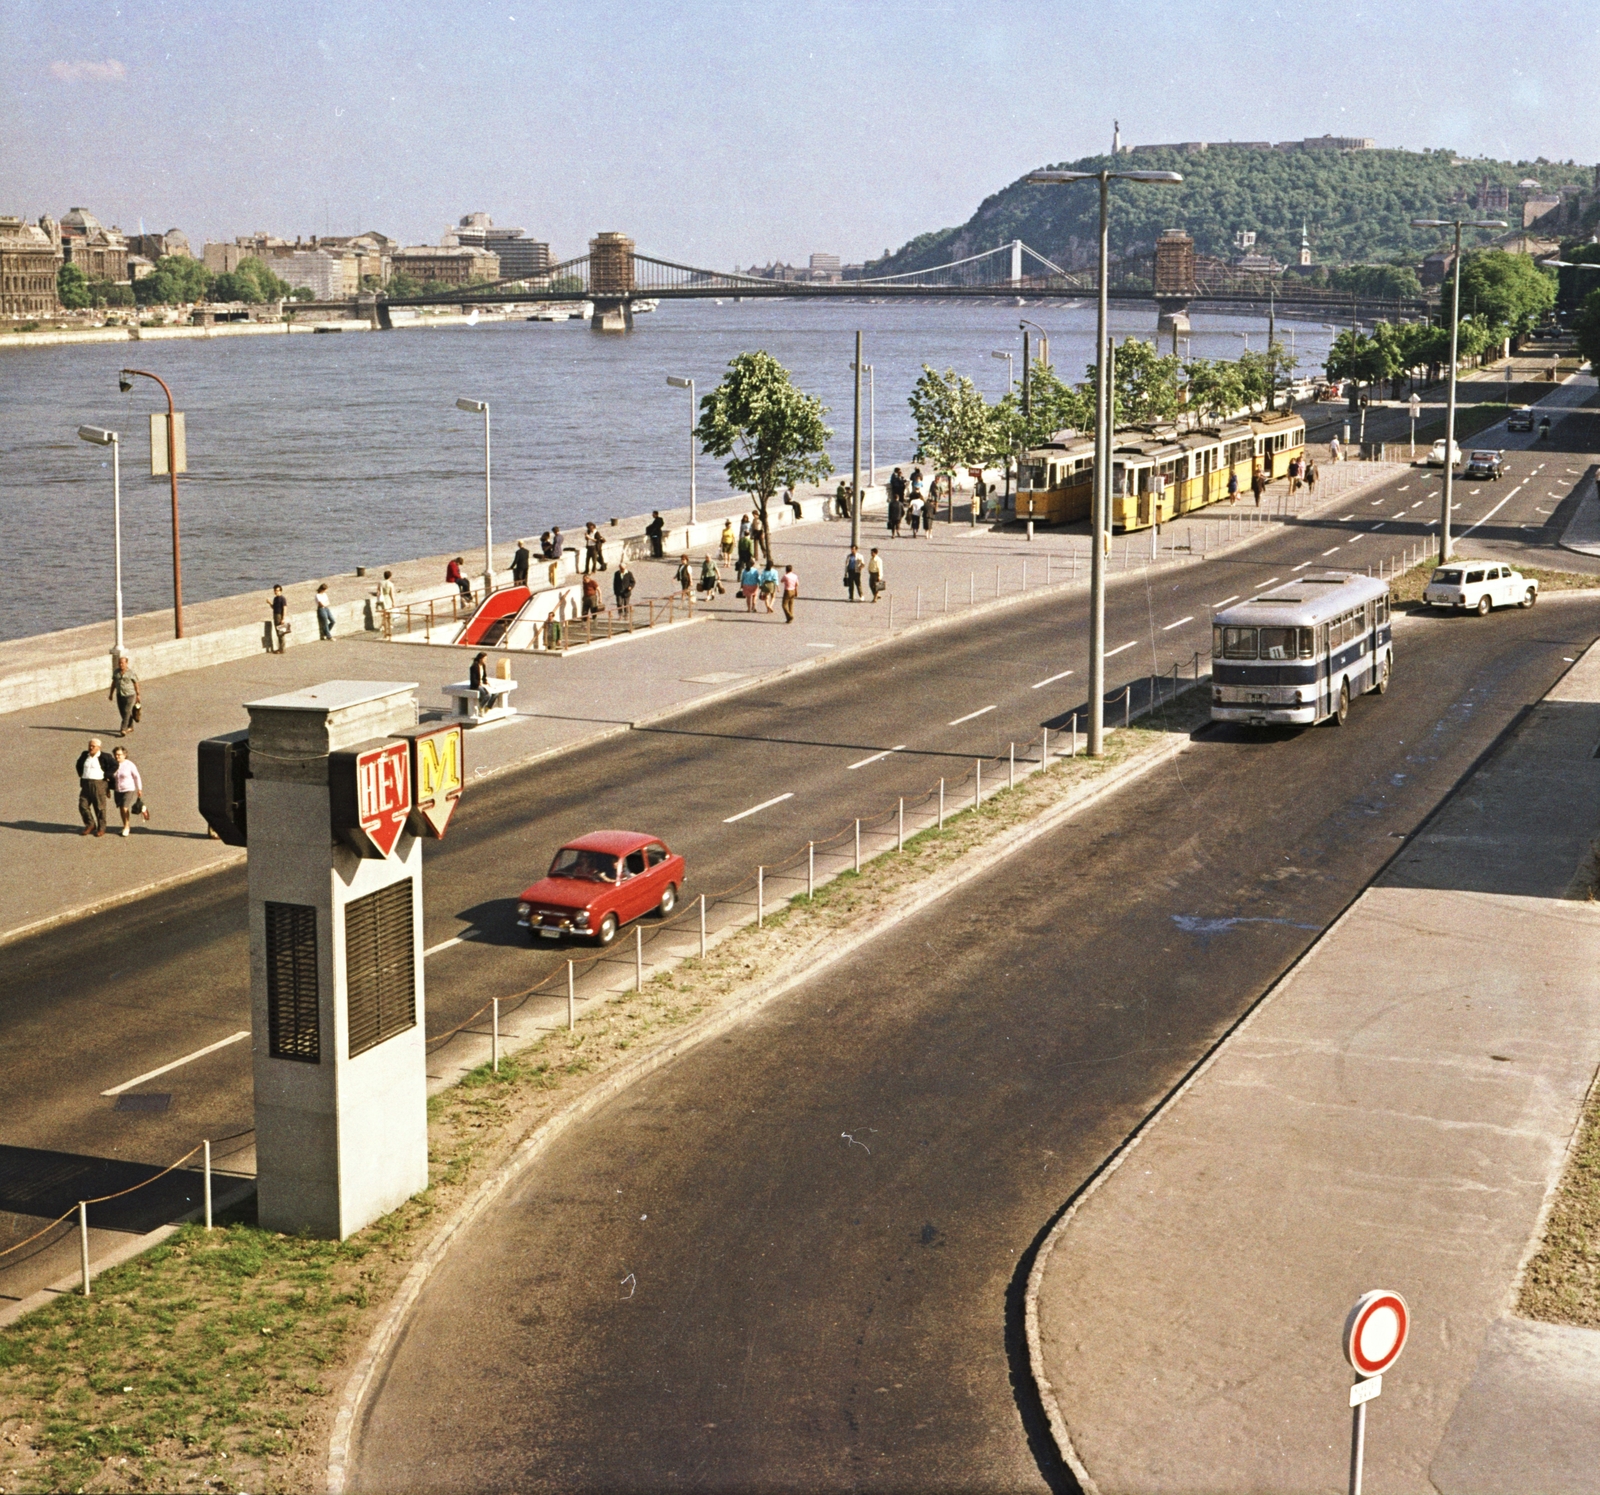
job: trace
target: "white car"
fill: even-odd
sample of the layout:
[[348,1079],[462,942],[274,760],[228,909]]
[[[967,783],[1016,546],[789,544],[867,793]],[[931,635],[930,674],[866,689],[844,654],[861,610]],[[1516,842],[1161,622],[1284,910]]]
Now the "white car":
[[[1426,465],[1442,468],[1445,464],[1445,440],[1441,438],[1433,442],[1429,455],[1426,460]],[[1459,444],[1452,442],[1451,466],[1459,466],[1462,459],[1462,452]]]
[[1525,608],[1534,606],[1538,596],[1538,581],[1524,576],[1510,566],[1480,561],[1458,562],[1435,569],[1421,601],[1427,606],[1442,606],[1486,616],[1495,606],[1517,605]]

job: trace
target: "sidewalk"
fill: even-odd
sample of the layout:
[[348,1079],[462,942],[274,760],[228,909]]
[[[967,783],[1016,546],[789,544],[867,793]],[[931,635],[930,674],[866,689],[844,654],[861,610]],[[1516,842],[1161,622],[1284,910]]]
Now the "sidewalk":
[[[1600,1059],[1600,906],[1566,896],[1600,826],[1600,645],[1593,647],[1059,1222],[1042,1248],[1029,1285],[1029,1352],[1056,1434],[1087,1491],[1331,1491],[1345,1488],[1351,1412],[1339,1338],[1345,1314],[1363,1290],[1385,1286],[1406,1294],[1413,1316],[1411,1341],[1369,1412],[1366,1476],[1369,1491],[1599,1490],[1592,1411],[1600,1391],[1600,1334],[1512,1319],[1508,1306]],[[1584,1406],[1587,1426],[1563,1441]]]
[[[1087,590],[1088,534],[1040,530],[1031,544],[1020,529],[971,528],[958,521],[938,524],[933,538],[887,540],[880,521],[863,528],[864,551],[876,542],[885,556],[889,595],[878,604],[846,602],[841,580],[849,525],[836,521],[779,530],[774,549],[778,565],[793,564],[802,582],[796,624],[787,626],[780,613],[749,615],[735,590],[696,612],[706,621],[566,655],[512,654],[517,717],[469,732],[466,749],[470,779],[597,743],[634,725],[695,708],[793,671],[813,668],[901,636],[1016,605],[1045,591]],[[242,852],[207,839],[195,802],[195,744],[202,738],[248,726],[242,702],[336,678],[414,681],[423,711],[443,709],[442,685],[465,675],[466,653],[448,647],[384,643],[378,634],[341,631],[331,644],[297,628],[290,648],[282,657],[258,652],[203,668],[144,680],[145,720],[125,743],[140,768],[154,815],[129,838],[81,839],[72,764],[92,732],[112,748],[116,714],[102,686],[89,694],[0,714],[0,747],[11,768],[0,790],[0,854],[11,875],[0,882],[0,942],[241,859]],[[1186,565],[1234,551],[1275,530],[1276,491],[1262,510],[1217,506],[1162,529],[1159,566]],[[1339,506],[1358,487],[1383,479],[1395,469],[1376,463],[1328,466],[1314,511]],[[1113,545],[1110,584],[1141,578],[1150,564],[1150,535],[1136,535]],[[673,586],[669,560],[636,562],[640,597],[662,595]]]

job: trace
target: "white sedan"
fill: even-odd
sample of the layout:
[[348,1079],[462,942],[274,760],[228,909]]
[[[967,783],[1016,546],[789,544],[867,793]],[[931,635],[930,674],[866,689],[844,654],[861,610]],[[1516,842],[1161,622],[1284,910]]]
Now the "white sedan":
[[1442,606],[1486,616],[1496,606],[1516,605],[1527,608],[1535,604],[1538,592],[1538,579],[1525,577],[1508,565],[1478,561],[1474,562],[1455,562],[1435,570],[1421,600],[1427,606]]
[[[1445,448],[1446,444],[1443,437],[1434,441],[1429,454],[1425,461],[1425,465],[1441,467],[1445,466]],[[1462,452],[1459,444],[1451,442],[1451,466],[1459,466],[1462,459]]]

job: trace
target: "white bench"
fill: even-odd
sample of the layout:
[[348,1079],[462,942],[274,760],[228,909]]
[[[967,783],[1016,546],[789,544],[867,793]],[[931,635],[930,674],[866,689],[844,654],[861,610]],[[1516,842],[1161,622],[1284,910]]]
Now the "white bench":
[[513,717],[517,714],[509,699],[518,682],[508,679],[492,678],[484,682],[484,688],[491,693],[491,704],[486,708],[482,707],[478,689],[467,682],[452,683],[443,687],[443,694],[453,702],[455,712],[450,719],[465,726],[474,726]]

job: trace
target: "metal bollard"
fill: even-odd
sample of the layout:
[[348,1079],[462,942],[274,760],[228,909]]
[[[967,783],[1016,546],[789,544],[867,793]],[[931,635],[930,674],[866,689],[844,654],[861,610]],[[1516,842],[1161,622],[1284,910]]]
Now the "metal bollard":
[[1042,728],[1042,743],[1040,764],[1042,769],[1048,767],[1049,748],[1048,741],[1048,736],[1049,728],[1046,726]]
[[204,1177],[203,1190],[204,1212],[204,1228],[208,1233],[213,1227],[211,1146],[208,1138],[203,1143],[203,1167]]
[[1008,789],[1015,789],[1015,746],[1014,741],[1009,744],[1008,775]]
[[88,1234],[86,1202],[80,1201],[78,1205],[82,1286],[82,1295],[86,1297],[91,1295]]
[[974,811],[981,807],[981,766],[982,760],[978,758],[975,762],[975,778]]
[[700,906],[699,913],[699,955],[703,961],[706,956],[706,898],[702,892],[699,901]]
[[812,901],[814,897],[814,842],[808,842],[808,876],[807,891],[808,901]]
[[1124,702],[1125,706],[1125,714],[1124,725],[1125,729],[1130,726],[1131,699],[1131,683],[1125,690]]
[[573,1031],[575,1026],[575,986],[574,963],[569,960],[568,967],[567,999],[568,1015],[568,1028],[569,1032]]
[[764,868],[758,866],[758,929],[764,925]]
[[942,777],[939,782],[938,821],[938,828],[942,830],[945,813],[945,781]]
[[636,937],[636,983],[635,988],[636,992],[642,992],[643,963],[642,958],[642,926],[635,925]]
[[897,852],[903,851],[904,843],[904,801],[902,796],[898,802],[897,837]]
[[1071,719],[1071,737],[1069,757],[1076,759],[1078,749],[1077,716],[1075,712]]
[[855,822],[854,865],[854,871],[859,875],[861,866],[861,845],[860,822],[858,818]]
[[492,999],[492,1072],[498,1074],[500,1057],[499,1036],[499,998]]

